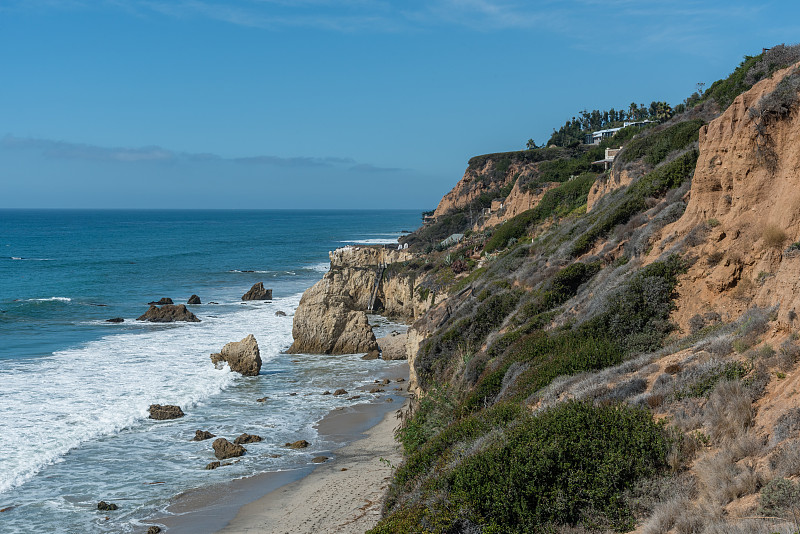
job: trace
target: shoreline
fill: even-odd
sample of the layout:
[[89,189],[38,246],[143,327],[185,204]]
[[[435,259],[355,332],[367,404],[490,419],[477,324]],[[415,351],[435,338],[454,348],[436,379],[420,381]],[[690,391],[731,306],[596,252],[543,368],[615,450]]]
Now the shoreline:
[[[263,473],[190,491],[175,498],[166,510],[170,513],[142,521],[143,525],[161,525],[171,534],[184,534],[298,532],[319,532],[362,533],[373,526],[380,517],[381,502],[392,470],[381,458],[396,466],[402,458],[399,445],[394,439],[394,429],[398,426],[397,411],[407,406],[408,365],[400,369],[383,370],[375,376],[376,380],[387,378],[391,380],[381,401],[360,404],[330,411],[314,425],[321,439],[337,444],[321,454],[332,458],[325,462],[285,471]],[[396,384],[397,377],[401,377],[406,381]],[[394,402],[385,402],[389,396]],[[395,390],[400,385],[403,391]]]

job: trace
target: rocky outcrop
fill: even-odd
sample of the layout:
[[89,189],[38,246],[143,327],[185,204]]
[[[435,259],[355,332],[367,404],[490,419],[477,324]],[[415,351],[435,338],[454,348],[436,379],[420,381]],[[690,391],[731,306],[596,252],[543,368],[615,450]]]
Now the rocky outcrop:
[[514,185],[509,194],[504,200],[500,209],[489,214],[488,218],[481,220],[474,225],[473,230],[478,231],[496,226],[516,216],[537,206],[547,191],[561,185],[560,183],[552,183],[540,184],[535,187],[529,189],[522,186],[518,180]]
[[240,457],[246,453],[246,449],[242,446],[238,444],[231,443],[224,438],[217,438],[212,445],[215,455],[218,460],[223,460],[236,457]]
[[589,192],[587,200],[587,212],[591,211],[595,204],[604,196],[616,190],[631,184],[633,180],[632,176],[628,171],[613,168],[609,175],[602,174],[592,186]]
[[118,509],[117,505],[113,503],[108,503],[104,501],[100,501],[97,505],[97,510],[102,511],[113,511]]
[[188,299],[187,304],[192,305],[199,305],[201,304],[201,300],[198,295],[194,294]]
[[[516,159],[507,154],[493,154],[472,159],[462,178],[451,191],[444,196],[439,203],[434,213],[435,218],[464,208],[483,195],[500,189],[508,185],[521,175],[531,173],[537,164]],[[510,162],[500,163],[504,158],[511,158]]]
[[251,334],[245,338],[238,342],[230,342],[223,347],[220,353],[211,354],[211,361],[215,366],[220,367],[223,362],[227,362],[231,370],[239,373],[245,376],[257,376],[261,368],[262,362],[257,342],[254,336]]
[[115,317],[117,318],[111,318],[106,320],[105,322],[112,323],[120,323],[124,322],[124,319],[120,317]]
[[152,305],[165,305],[169,304],[170,305],[174,304],[174,303],[172,299],[168,297],[163,297],[158,301],[152,301],[147,304]]
[[359,309],[349,294],[342,292],[341,284],[337,281],[335,273],[329,272],[318,282],[304,293],[294,315],[292,332],[294,341],[287,353],[334,354],[348,354],[378,352],[378,347],[374,334],[363,309]]
[[272,300],[272,289],[265,289],[262,282],[258,282],[252,286],[250,290],[245,293],[240,299],[244,301],[261,300]]
[[379,349],[365,312],[367,308],[380,264],[387,264],[391,267],[385,271],[378,293],[378,308],[381,314],[411,321],[417,312],[417,305],[421,309],[428,303],[414,297],[415,281],[399,275],[391,268],[392,264],[409,260],[414,257],[405,250],[388,249],[380,247],[344,247],[330,252],[331,268],[319,282],[305,292],[294,315],[293,328],[294,344],[289,348],[289,353],[306,353],[337,354],[367,353],[368,357],[378,357]]
[[408,338],[407,334],[392,333],[377,340],[381,353],[381,358],[385,360],[402,360],[406,359],[406,343]]
[[300,440],[290,443],[286,443],[285,446],[291,449],[299,449],[306,448],[310,446],[310,443],[305,440]]
[[191,440],[194,441],[202,441],[216,437],[215,435],[207,431],[200,430],[196,430],[195,437]]
[[152,404],[148,410],[150,419],[159,420],[169,420],[183,417],[185,414],[179,406],[171,405]]
[[765,143],[750,112],[764,95],[769,95],[792,67],[776,73],[737,98],[722,115],[701,129],[699,139],[699,156],[685,212],[677,222],[663,229],[661,241],[654,247],[648,260],[653,260],[692,232],[706,237],[692,247],[691,254],[701,259],[691,266],[678,287],[677,309],[672,318],[685,330],[689,331],[689,318],[712,311],[719,314],[725,322],[735,319],[750,306],[779,306],[778,321],[784,327],[797,326],[797,314],[800,310],[800,257],[787,248],[800,238],[800,194],[797,177],[800,170],[800,110],[796,107],[780,118],[765,123],[763,131],[770,157],[768,162],[758,148]]
[[159,323],[168,322],[201,322],[198,318],[182,304],[178,305],[165,304],[160,308],[152,304],[146,313],[137,318],[138,321],[159,322]]

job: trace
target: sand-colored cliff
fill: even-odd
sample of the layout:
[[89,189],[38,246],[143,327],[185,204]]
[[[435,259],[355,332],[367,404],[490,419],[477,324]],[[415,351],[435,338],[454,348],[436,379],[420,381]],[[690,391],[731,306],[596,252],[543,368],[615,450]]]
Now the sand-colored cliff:
[[758,153],[757,144],[765,142],[758,134],[750,111],[762,97],[771,93],[782,79],[795,69],[791,66],[760,82],[747,92],[739,96],[721,116],[700,131],[700,153],[685,213],[677,222],[665,228],[660,242],[651,253],[652,259],[692,232],[703,240],[690,251],[698,258],[680,285],[675,319],[683,328],[694,315],[712,311],[719,313],[724,320],[733,320],[752,305],[765,306],[779,305],[779,323],[787,327],[796,322],[795,316],[800,307],[800,254],[786,249],[800,238],[800,144],[800,114],[796,107],[783,117],[767,122],[766,133],[774,159],[770,164]]

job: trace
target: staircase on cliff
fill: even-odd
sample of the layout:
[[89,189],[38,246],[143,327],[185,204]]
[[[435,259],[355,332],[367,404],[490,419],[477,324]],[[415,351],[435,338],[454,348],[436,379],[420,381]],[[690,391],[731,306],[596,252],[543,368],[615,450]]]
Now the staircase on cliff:
[[371,312],[374,311],[374,307],[381,281],[387,265],[386,263],[380,263],[377,267],[375,280],[367,308],[367,311]]

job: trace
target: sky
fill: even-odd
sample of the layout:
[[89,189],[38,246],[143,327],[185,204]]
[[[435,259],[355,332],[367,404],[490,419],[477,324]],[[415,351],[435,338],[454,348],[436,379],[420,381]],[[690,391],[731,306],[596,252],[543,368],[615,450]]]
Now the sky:
[[743,59],[777,43],[796,44],[800,35],[800,2],[736,0],[428,0],[0,0],[0,208],[233,208],[432,209],[462,176],[470,156],[523,149],[529,137],[542,144],[557,127],[583,109],[627,108],[631,102],[665,101],[677,105],[697,88],[728,75]]

